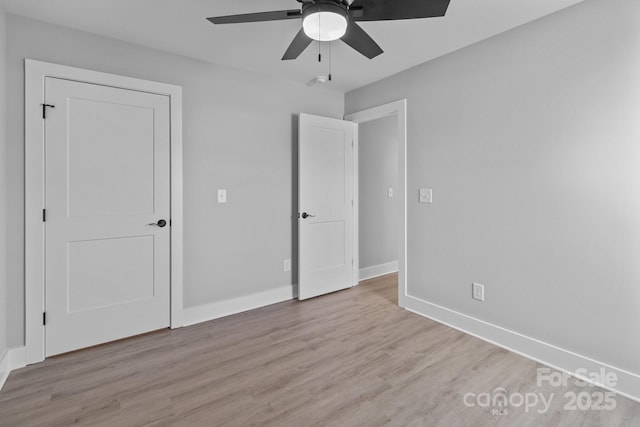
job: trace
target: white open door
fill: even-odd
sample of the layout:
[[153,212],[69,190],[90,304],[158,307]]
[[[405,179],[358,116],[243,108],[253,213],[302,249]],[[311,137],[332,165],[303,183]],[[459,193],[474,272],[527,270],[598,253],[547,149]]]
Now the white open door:
[[354,273],[354,174],[353,141],[355,124],[351,122],[306,114],[299,114],[299,282],[298,299],[305,299],[351,287],[353,283]]
[[55,78],[45,78],[46,103],[52,105],[46,110],[45,131],[45,192],[46,220],[45,224],[46,356],[53,355],[170,326],[170,102],[167,96]]

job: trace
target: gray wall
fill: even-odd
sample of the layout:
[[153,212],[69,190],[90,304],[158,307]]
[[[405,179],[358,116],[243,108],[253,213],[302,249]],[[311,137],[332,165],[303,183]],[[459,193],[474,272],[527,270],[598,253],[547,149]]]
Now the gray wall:
[[[353,112],[402,98],[408,99],[408,286],[409,294],[636,373],[640,375],[640,309],[640,76],[640,3],[636,0],[590,0],[347,94],[345,110]],[[471,282],[485,283],[486,303],[471,300]],[[418,204],[418,188],[433,188],[434,204]]]
[[[359,131],[359,255],[360,269],[396,261],[398,260],[398,219],[399,209],[396,195],[398,178],[397,116],[391,116],[359,124]],[[394,188],[394,197],[388,198],[388,187]]]
[[6,94],[6,13],[0,8],[0,359],[7,347],[7,281],[6,232],[7,228],[6,209],[7,204],[6,195],[7,186],[6,161]]
[[[293,236],[292,211],[295,113],[302,112],[341,118],[345,101],[342,94],[278,80],[243,71],[216,66],[110,39],[8,14],[9,148],[9,220],[12,225],[8,238],[12,250],[9,257],[9,343],[20,346],[23,342],[24,279],[23,274],[23,148],[23,58],[29,58],[175,84],[183,86],[184,118],[185,306],[190,307],[269,290],[293,284],[292,272],[283,273],[283,259],[292,258]],[[228,189],[228,204],[216,204],[217,188]]]

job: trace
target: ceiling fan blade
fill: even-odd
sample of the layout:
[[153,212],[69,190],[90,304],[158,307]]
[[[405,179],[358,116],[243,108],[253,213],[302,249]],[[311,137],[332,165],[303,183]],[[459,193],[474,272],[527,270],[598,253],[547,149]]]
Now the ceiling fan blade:
[[311,44],[312,40],[304,33],[304,29],[300,29],[292,42],[284,54],[281,60],[290,60],[295,59]]
[[279,11],[264,12],[244,14],[212,17],[206,19],[215,24],[247,23],[252,22],[271,21],[293,19],[297,19],[302,17],[302,14],[300,10],[283,10]]
[[350,6],[350,14],[355,21],[369,21],[410,19],[438,17],[444,16],[451,0],[355,0]]
[[350,19],[345,35],[340,39],[345,43],[363,55],[370,59],[371,59],[379,55],[384,52],[380,47],[360,26]]

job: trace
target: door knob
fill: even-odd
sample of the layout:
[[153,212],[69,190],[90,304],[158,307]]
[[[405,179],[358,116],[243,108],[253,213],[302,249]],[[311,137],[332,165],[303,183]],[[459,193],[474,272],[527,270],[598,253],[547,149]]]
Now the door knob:
[[304,220],[305,219],[309,217],[315,217],[315,215],[312,215],[305,212],[303,212],[301,216]]
[[167,221],[163,219],[161,219],[156,223],[150,223],[146,225],[151,226],[156,226],[161,228],[166,226],[167,225]]

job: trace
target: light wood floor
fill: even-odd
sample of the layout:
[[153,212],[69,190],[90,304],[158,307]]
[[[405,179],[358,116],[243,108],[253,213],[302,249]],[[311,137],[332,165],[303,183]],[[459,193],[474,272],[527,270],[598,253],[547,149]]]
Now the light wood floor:
[[[447,426],[640,426],[640,404],[616,396],[617,408],[613,411],[564,411],[566,391],[582,392],[586,389],[574,386],[566,388],[536,388],[536,363],[396,307],[396,276],[392,275],[368,281],[353,289],[302,302],[291,301],[178,330],[166,330],[52,358],[38,364],[12,372],[0,396],[0,426],[46,426],[89,425],[120,426],[155,425],[200,426]],[[508,414],[498,416],[483,408],[464,406],[464,394],[490,392],[501,386],[509,392],[555,394],[550,410],[544,414],[511,407]]]

